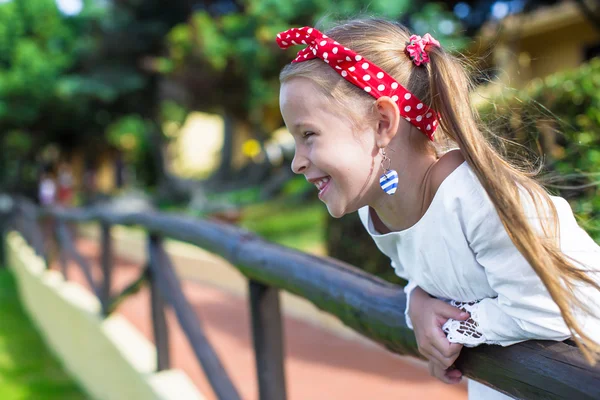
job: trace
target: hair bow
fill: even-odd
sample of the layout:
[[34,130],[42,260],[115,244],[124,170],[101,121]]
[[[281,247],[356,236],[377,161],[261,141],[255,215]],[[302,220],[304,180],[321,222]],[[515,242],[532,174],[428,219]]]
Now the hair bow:
[[[325,62],[346,80],[362,89],[377,99],[383,96],[389,96],[398,106],[401,114],[405,119],[416,127],[431,140],[438,125],[438,114],[409,91],[385,71],[372,62],[312,27],[303,27],[301,28],[293,28],[278,34],[276,40],[280,48],[286,49],[294,45],[307,45],[307,47],[299,51],[297,57],[291,62],[296,63],[318,58]],[[425,38],[432,38],[427,34]]]
[[411,35],[408,42],[406,42],[406,46],[405,51],[417,67],[430,61],[428,53],[432,47],[436,47],[441,48],[440,43],[435,39],[427,32],[423,37],[416,35]]

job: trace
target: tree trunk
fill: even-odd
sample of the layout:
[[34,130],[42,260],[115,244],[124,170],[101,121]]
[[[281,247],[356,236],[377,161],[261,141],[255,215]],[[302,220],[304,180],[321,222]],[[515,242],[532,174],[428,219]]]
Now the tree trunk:
[[152,160],[155,174],[154,181],[160,185],[169,180],[168,169],[166,163],[164,151],[164,143],[160,129],[158,126],[154,126],[152,130],[148,132],[148,136],[150,147],[150,152],[152,156]]
[[223,114],[224,128],[223,133],[224,137],[223,142],[223,146],[221,152],[221,158],[219,166],[210,181],[216,182],[226,180],[233,175],[233,165],[234,143],[235,121],[235,117],[229,112],[225,111]]

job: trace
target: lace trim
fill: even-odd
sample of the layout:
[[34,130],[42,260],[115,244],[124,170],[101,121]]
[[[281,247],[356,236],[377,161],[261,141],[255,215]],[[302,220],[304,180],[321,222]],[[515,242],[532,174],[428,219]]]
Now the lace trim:
[[474,347],[487,342],[486,339],[482,332],[479,331],[478,317],[478,301],[468,302],[462,302],[453,300],[449,300],[449,304],[462,310],[470,313],[471,317],[465,321],[459,321],[452,319],[450,319],[441,327],[446,334],[449,341],[453,343],[460,343],[467,347]]

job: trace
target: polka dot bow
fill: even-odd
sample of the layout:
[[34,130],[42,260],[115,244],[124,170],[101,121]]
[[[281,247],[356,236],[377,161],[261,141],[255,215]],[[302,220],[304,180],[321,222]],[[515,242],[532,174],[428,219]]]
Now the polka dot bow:
[[316,58],[320,58],[328,64],[346,80],[362,89],[377,99],[383,96],[388,96],[397,103],[401,115],[425,134],[433,142],[433,135],[438,125],[438,114],[422,102],[383,70],[373,63],[328,37],[314,28],[308,27],[302,28],[293,28],[278,34],[276,40],[280,48],[286,49],[294,45],[307,45],[292,62],[301,62]]

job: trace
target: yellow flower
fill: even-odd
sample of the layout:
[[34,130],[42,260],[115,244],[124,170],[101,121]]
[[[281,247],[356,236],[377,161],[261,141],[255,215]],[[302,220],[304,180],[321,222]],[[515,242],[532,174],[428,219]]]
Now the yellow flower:
[[257,140],[253,139],[249,139],[244,142],[242,146],[242,150],[243,154],[252,159],[258,156],[261,152],[261,148],[260,144]]

